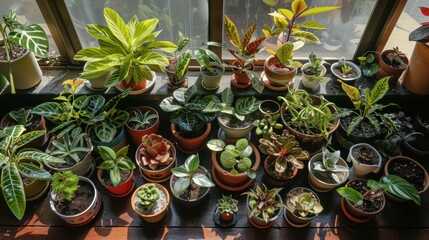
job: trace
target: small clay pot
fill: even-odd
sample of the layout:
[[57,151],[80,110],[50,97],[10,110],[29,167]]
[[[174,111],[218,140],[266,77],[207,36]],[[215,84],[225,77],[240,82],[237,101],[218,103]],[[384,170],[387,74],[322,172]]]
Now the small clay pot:
[[265,60],[264,65],[264,71],[265,75],[272,86],[278,87],[287,86],[288,83],[292,81],[296,75],[297,71],[297,69],[285,68],[281,67],[281,65],[278,60],[278,59],[273,56],[271,56]]
[[280,111],[280,104],[276,101],[268,99],[269,100],[263,100],[259,105],[259,117],[263,119],[264,115],[269,115],[273,116],[279,113]]
[[176,140],[178,144],[179,150],[183,151],[187,153],[193,153],[197,152],[202,148],[204,147],[206,141],[209,134],[211,130],[211,123],[207,123],[206,131],[201,135],[197,137],[193,138],[186,138],[180,135],[178,132],[174,123],[171,123],[171,131]]
[[133,170],[128,170],[131,172],[130,173],[127,179],[121,184],[120,184],[116,187],[107,184],[103,181],[102,176],[102,172],[107,170],[99,169],[98,168],[97,175],[98,179],[103,186],[107,189],[110,194],[111,195],[117,197],[124,197],[130,194],[132,189],[134,185],[134,177]]
[[380,65],[380,69],[377,73],[376,75],[376,79],[380,79],[387,76],[390,76],[389,81],[389,85],[394,86],[396,86],[396,84],[398,80],[402,74],[407,68],[409,64],[409,60],[408,59],[405,55],[401,55],[400,58],[404,61],[407,66],[404,68],[397,68],[393,67],[387,63],[383,60],[382,56],[389,55],[387,54],[392,53],[396,52],[392,49],[389,49],[384,51],[380,54],[382,55],[378,57],[378,64]]
[[[143,113],[149,110],[150,114],[155,114],[158,116],[155,123],[151,126],[145,129],[139,130],[132,128],[129,126],[128,121],[125,126],[128,133],[132,139],[134,143],[138,146],[141,144],[141,140],[144,135],[149,135],[153,133],[157,133],[158,132],[160,120],[159,119],[159,114],[154,108],[147,106],[140,106],[135,108],[141,110],[139,111]],[[129,113],[129,118],[134,117],[134,112],[135,111],[131,110],[127,112]]]
[[158,190],[163,192],[165,196],[166,200],[166,202],[160,210],[159,212],[148,214],[143,213],[141,207],[139,206],[137,194],[145,184],[137,188],[134,192],[131,198],[131,206],[135,213],[136,213],[146,221],[151,223],[158,222],[164,218],[168,210],[168,208],[170,201],[170,196],[166,188],[159,184],[155,183],[154,183],[158,189]]

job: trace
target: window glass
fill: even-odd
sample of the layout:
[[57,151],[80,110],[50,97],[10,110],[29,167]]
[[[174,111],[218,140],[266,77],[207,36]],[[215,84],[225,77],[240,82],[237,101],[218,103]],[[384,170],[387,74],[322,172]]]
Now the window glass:
[[[326,26],[327,30],[311,30],[321,41],[321,45],[306,45],[294,53],[294,58],[307,58],[310,52],[314,52],[325,59],[337,59],[343,57],[350,59],[353,57],[375,5],[376,0],[305,0],[309,8],[327,6],[341,6],[340,9],[329,12],[302,18],[296,21],[309,20],[314,20]],[[253,37],[262,36],[262,30],[266,24],[272,26],[273,23],[272,18],[269,14],[271,9],[285,8],[290,9],[292,0],[231,0],[225,1],[224,12],[237,26],[240,33],[254,22],[258,25]],[[232,47],[224,32],[223,37],[225,44],[223,55],[224,58],[233,58],[226,49]],[[269,39],[264,44],[265,47],[270,43],[275,43],[275,39]],[[262,52],[259,57],[264,58],[268,56],[266,52]]]
[[[49,43],[49,55],[52,56],[59,55],[58,49],[52,37],[50,32],[37,4],[35,0],[0,0],[0,16],[6,15],[9,9],[13,9],[16,12],[17,18],[20,23],[35,24],[39,24],[45,31],[48,37]],[[2,24],[4,22],[1,20]],[[1,40],[1,34],[0,37]]]
[[97,45],[97,42],[90,36],[86,33],[85,26],[90,23],[94,23],[106,25],[103,14],[104,7],[109,7],[115,9],[127,23],[135,14],[140,21],[151,18],[159,18],[158,28],[163,30],[156,40],[168,40],[176,43],[180,32],[192,39],[188,46],[192,47],[196,47],[207,41],[208,37],[208,6],[207,1],[195,0],[130,0],[126,1],[120,0],[99,1],[77,0],[65,0],[66,5],[83,48]]

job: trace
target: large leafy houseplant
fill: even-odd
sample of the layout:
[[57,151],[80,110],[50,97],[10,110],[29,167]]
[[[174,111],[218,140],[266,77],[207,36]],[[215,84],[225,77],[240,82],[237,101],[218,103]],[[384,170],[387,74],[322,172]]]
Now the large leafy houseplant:
[[[16,14],[12,9],[9,9],[7,14],[3,16],[4,25],[0,24],[0,32],[2,39],[0,42],[0,46],[4,46],[6,57],[9,67],[8,74],[9,80],[11,87],[11,93],[14,94],[16,93],[13,73],[12,68],[13,53],[20,48],[22,48],[33,53],[38,57],[48,57],[48,48],[49,46],[47,36],[45,32],[41,26],[37,24],[26,25],[18,22]],[[1,72],[0,74],[0,78],[4,78]]]
[[124,80],[127,84],[132,81],[136,84],[140,83],[145,79],[154,80],[150,71],[164,71],[168,63],[168,59],[159,52],[173,53],[177,49],[176,45],[168,41],[155,41],[156,37],[159,35],[160,31],[155,31],[158,23],[158,19],[154,18],[141,21],[135,15],[127,24],[114,9],[104,8],[104,15],[107,26],[96,24],[88,24],[86,27],[87,32],[93,37],[98,40],[99,47],[91,47],[80,50],[74,57],[75,60],[90,62],[80,77],[90,79],[97,78],[111,71],[114,71],[110,78],[106,81],[105,86],[110,87],[117,85],[120,81]]
[[22,219],[25,212],[26,205],[26,201],[23,182],[20,176],[24,176],[35,179],[48,180],[51,178],[51,174],[47,171],[31,163],[21,162],[21,160],[30,159],[46,163],[52,162],[55,163],[63,163],[63,160],[49,155],[34,149],[21,149],[23,146],[36,138],[45,134],[45,130],[40,130],[24,133],[26,128],[22,125],[16,125],[14,126],[9,126],[0,131],[0,157],[1,179],[1,186],[4,198],[9,208],[18,219]]

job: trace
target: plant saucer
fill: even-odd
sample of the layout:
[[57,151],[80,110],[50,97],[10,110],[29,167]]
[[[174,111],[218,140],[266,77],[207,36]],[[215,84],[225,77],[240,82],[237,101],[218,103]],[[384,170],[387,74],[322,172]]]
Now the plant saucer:
[[253,226],[259,229],[265,229],[270,228],[273,224],[274,222],[269,223],[269,224],[264,226],[258,225],[251,220],[250,213],[248,213],[248,220],[251,224]]
[[251,87],[251,83],[249,80],[248,84],[239,84],[236,79],[235,74],[233,74],[231,79],[231,83],[235,88],[242,89],[246,89]]
[[276,86],[272,85],[270,81],[268,79],[265,74],[265,72],[262,72],[261,75],[261,77],[263,81],[265,86],[269,89],[275,91],[283,91],[287,90],[291,87],[293,87],[293,85],[295,78],[294,78],[286,84],[282,86]]
[[221,219],[220,215],[220,211],[216,208],[213,214],[213,219],[216,225],[218,225],[222,227],[228,227],[233,226],[237,223],[238,219],[238,212],[234,213],[234,215],[233,219],[229,221],[225,221]]
[[210,91],[215,90],[219,88],[219,85],[215,87],[210,88],[205,85],[203,80],[202,82],[201,80],[201,86],[205,89]]
[[32,201],[34,201],[38,199],[44,195],[48,190],[49,189],[50,181],[46,181],[45,180],[46,184],[43,190],[38,194],[30,198],[26,198],[26,200],[27,202]]
[[206,147],[206,144],[204,144],[198,149],[192,151],[184,150],[177,141],[175,141],[175,145],[177,149],[180,149],[178,150],[184,153],[191,154],[192,154],[200,152],[200,151]]
[[[231,138],[232,137],[227,136],[225,132],[226,131],[223,131],[220,127],[218,130],[218,135],[217,133],[218,139],[219,139],[223,140]],[[250,131],[244,136],[242,137],[245,138],[249,141],[250,141],[251,137],[251,131]]]
[[[129,95],[138,95],[143,93],[151,89],[155,84],[156,76],[155,72],[151,71],[152,77],[152,81],[146,80],[146,85],[144,88],[136,90],[131,90],[129,93]],[[120,82],[115,86],[119,91],[123,92],[125,89],[125,88],[122,84],[122,82]]]
[[224,184],[217,175],[216,172],[215,168],[213,165],[211,172],[216,185],[225,190],[233,192],[238,192],[243,190],[249,187],[254,181],[253,179],[250,179],[242,185],[238,186],[229,186]]

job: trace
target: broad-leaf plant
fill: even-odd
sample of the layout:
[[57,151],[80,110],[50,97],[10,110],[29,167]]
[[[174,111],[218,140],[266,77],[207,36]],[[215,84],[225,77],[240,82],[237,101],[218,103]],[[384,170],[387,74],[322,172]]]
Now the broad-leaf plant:
[[103,161],[98,167],[98,168],[109,171],[109,175],[113,186],[116,187],[119,185],[121,178],[120,174],[121,170],[131,170],[135,168],[134,163],[127,157],[128,149],[128,145],[122,148],[116,152],[109,147],[105,146],[99,146],[99,152],[101,157]]

